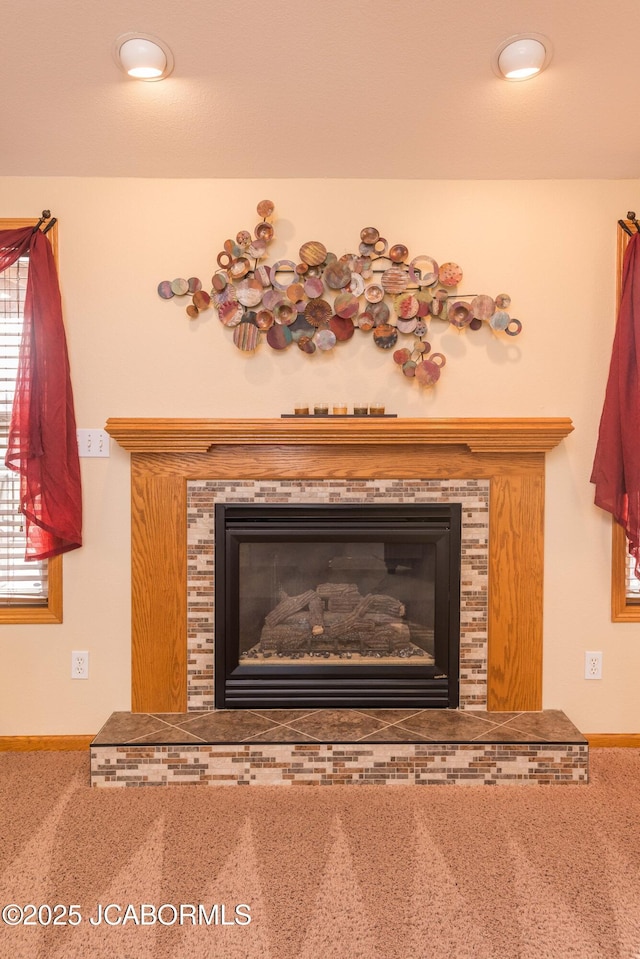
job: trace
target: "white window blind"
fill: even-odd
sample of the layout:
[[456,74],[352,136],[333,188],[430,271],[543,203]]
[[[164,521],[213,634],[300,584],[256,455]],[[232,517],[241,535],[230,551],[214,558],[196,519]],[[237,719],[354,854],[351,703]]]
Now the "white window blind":
[[29,261],[25,255],[0,275],[0,607],[13,606],[46,606],[48,601],[47,562],[24,561],[25,547],[24,519],[19,510],[20,477],[4,465],[17,371],[19,349],[23,325],[25,295]]
[[633,604],[640,604],[640,579],[637,578],[635,572],[635,560],[627,551],[625,560],[626,564],[626,594],[627,602]]

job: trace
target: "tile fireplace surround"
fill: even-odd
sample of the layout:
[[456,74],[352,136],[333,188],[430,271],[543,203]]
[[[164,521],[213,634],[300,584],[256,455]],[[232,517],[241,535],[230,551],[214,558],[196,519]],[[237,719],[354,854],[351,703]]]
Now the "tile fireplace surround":
[[[131,454],[132,504],[132,713],[114,713],[91,745],[92,784],[101,786],[182,783],[247,784],[585,782],[589,747],[562,712],[541,710],[544,457],[573,429],[569,419],[400,419],[327,417],[253,420],[110,419],[105,428]],[[335,710],[216,710],[213,700],[213,502],[316,502],[346,499],[352,502],[461,502],[463,511],[460,710]]]

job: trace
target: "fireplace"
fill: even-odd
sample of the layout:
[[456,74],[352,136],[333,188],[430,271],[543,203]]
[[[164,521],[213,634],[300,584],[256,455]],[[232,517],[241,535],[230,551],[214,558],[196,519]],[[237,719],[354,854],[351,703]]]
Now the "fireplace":
[[[478,707],[506,711],[540,710],[542,702],[542,652],[544,525],[544,458],[574,429],[569,418],[380,419],[326,419],[181,419],[115,418],[108,421],[105,429],[131,456],[132,656],[132,708],[134,712],[165,713],[186,711],[191,653],[187,641],[187,487],[193,482],[293,485],[312,482],[386,483],[396,476],[412,487],[421,478],[457,483],[482,481],[489,487],[488,616],[484,663],[484,704]],[[475,681],[476,666],[470,666],[471,681]]]
[[461,503],[412,503],[339,503],[251,504],[215,503],[215,702],[217,708],[364,707],[457,707],[459,702]]

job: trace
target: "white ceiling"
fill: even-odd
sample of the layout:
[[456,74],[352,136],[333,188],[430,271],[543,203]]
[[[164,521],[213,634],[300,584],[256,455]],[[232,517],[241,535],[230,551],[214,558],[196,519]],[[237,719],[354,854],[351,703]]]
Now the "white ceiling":
[[[516,179],[523,178],[636,178],[640,173],[639,82],[640,0],[389,0],[224,0],[0,0],[0,70],[3,98],[0,176],[256,177]],[[117,36],[136,30],[161,37],[173,51],[176,66],[170,79],[153,83],[128,80],[113,63],[112,48]],[[555,54],[547,70],[531,81],[507,84],[492,73],[491,57],[503,39],[528,30],[548,36]]]

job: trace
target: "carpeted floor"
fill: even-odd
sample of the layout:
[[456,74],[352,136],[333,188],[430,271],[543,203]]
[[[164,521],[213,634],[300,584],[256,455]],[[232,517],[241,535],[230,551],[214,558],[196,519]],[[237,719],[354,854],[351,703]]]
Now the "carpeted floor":
[[[0,753],[0,908],[13,904],[46,908],[22,910],[36,924],[9,926],[19,912],[6,908],[0,924],[0,959],[386,959],[640,959],[640,750],[592,749],[589,786],[357,787],[180,787],[91,790],[88,786],[88,753]],[[91,923],[107,905],[108,922]]]

